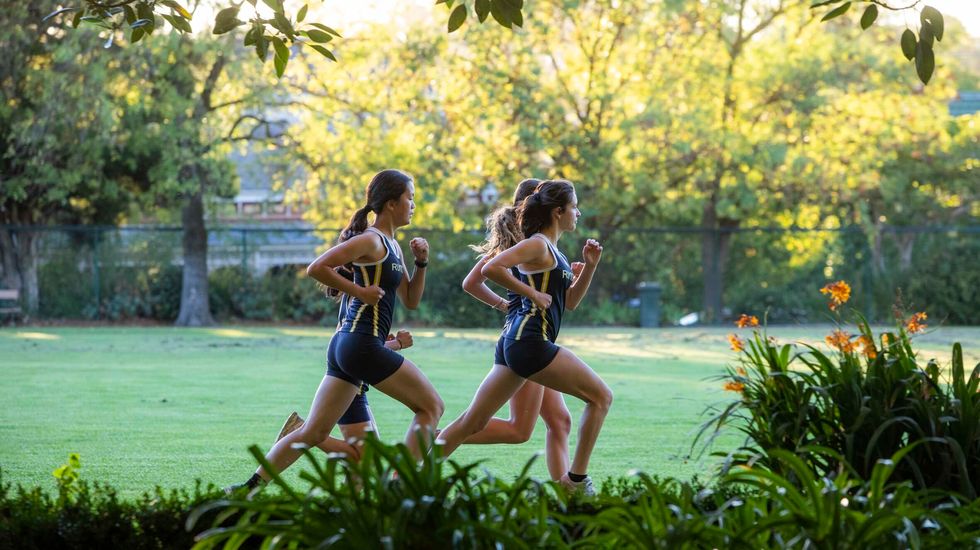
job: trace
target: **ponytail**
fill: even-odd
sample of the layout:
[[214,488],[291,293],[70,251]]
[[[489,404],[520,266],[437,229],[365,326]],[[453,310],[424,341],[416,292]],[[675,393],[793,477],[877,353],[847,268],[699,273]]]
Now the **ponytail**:
[[371,205],[369,203],[355,212],[345,229],[341,233],[337,242],[343,242],[367,230],[368,224],[368,213],[372,211]]
[[498,208],[487,217],[486,224],[488,235],[487,239],[479,245],[470,245],[471,249],[488,259],[505,250],[515,245],[523,239],[523,235],[517,222],[517,208],[528,196],[532,195],[542,180],[529,178],[521,181],[516,188],[512,205]]
[[481,245],[470,245],[471,249],[488,259],[518,243],[523,237],[517,223],[516,208],[512,206],[504,206],[494,211],[486,220],[488,232],[488,237]]

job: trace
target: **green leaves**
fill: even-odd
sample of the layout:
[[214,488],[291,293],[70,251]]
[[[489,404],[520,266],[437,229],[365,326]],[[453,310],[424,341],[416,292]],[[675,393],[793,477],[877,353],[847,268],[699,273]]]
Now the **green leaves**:
[[866,30],[874,23],[878,16],[878,9],[876,4],[870,4],[865,10],[864,14],[862,15],[860,23],[862,30]]
[[244,23],[238,19],[239,7],[230,7],[220,10],[216,15],[213,30],[213,34],[218,35],[224,34],[231,31]]
[[333,53],[325,47],[318,45],[313,44],[309,44],[310,47],[328,59],[332,61],[336,62],[337,60]]
[[[916,71],[920,79],[924,84],[928,83],[934,71],[935,65],[935,58],[933,50],[933,40],[941,41],[944,34],[944,20],[942,14],[932,6],[925,6],[920,14],[920,30],[919,39],[915,49],[915,63]],[[903,54],[906,50],[903,41]]]
[[271,38],[275,50],[274,61],[275,70],[278,77],[282,78],[290,56],[290,51],[281,38],[275,36]]
[[191,33],[192,29],[188,21],[182,17],[174,15],[163,14],[162,17],[166,20],[176,29],[181,32],[187,33]]
[[[483,23],[491,14],[498,24],[509,29],[523,26],[523,0],[475,0],[473,7],[479,22]],[[452,33],[460,28],[464,23],[469,13],[465,3],[460,3],[454,7],[455,0],[437,0],[436,4],[445,4],[451,11],[447,26],[448,32]]]
[[43,23],[63,13],[66,13],[77,10],[79,8],[71,7],[62,8],[55,11],[51,13],[44,17],[41,21]]
[[[901,35],[900,44],[903,55],[909,60],[915,60],[916,73],[923,84],[927,84],[931,78],[935,67],[935,58],[933,50],[933,42],[942,40],[944,33],[944,20],[942,14],[936,9],[930,6],[924,6],[920,14],[920,26],[918,40],[913,30],[907,28]],[[852,2],[839,0],[815,0],[810,4],[812,9],[841,3],[822,17],[821,21],[828,21],[836,18],[847,12]],[[860,19],[860,25],[863,31],[869,29],[877,20],[879,13],[878,5],[870,0],[861,0],[868,3]],[[906,7],[897,9],[899,11],[916,8],[917,2]]]
[[452,33],[458,29],[464,22],[467,16],[467,10],[464,4],[460,4],[451,13],[448,23],[448,32]]
[[486,20],[490,13],[491,0],[475,0],[475,11],[477,15],[479,22],[482,23]]
[[837,17],[845,13],[849,8],[852,2],[845,2],[825,15],[820,21],[828,21]]
[[919,78],[924,84],[928,83],[933,73],[935,66],[935,61],[932,47],[926,41],[920,40],[915,49],[915,61],[916,71]]
[[302,33],[315,42],[322,43],[328,42],[332,40],[332,35],[331,35],[325,31],[317,29],[312,29]]
[[916,54],[916,48],[917,40],[914,32],[909,29],[906,29],[901,36],[901,48],[907,60],[911,60],[915,58]]
[[900,43],[903,54],[909,61],[914,60],[917,75],[923,84],[928,84],[935,70],[935,55],[933,49],[933,41],[941,41],[944,34],[944,19],[939,11],[927,5],[920,14],[920,31],[918,40],[911,29],[906,29],[901,36]]
[[941,41],[944,33],[944,19],[941,13],[931,6],[925,6],[920,14],[920,21],[923,28],[928,27],[935,37],[937,41]]

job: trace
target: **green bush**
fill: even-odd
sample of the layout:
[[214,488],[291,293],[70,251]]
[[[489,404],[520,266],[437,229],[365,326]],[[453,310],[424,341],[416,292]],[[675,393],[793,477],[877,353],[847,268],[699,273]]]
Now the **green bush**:
[[115,548],[138,549],[187,548],[194,544],[194,535],[185,528],[186,520],[192,510],[217,498],[222,492],[213,486],[202,487],[199,483],[193,492],[178,490],[166,491],[158,487],[131,501],[122,500],[110,486],[78,479],[78,455],[71,455],[69,463],[54,472],[59,485],[55,495],[38,488],[14,487],[3,481],[0,471],[0,549],[47,550],[54,548]]
[[728,368],[726,388],[739,393],[739,398],[714,414],[702,427],[701,435],[715,436],[723,426],[731,425],[746,435],[745,446],[731,458],[731,464],[762,463],[775,470],[780,462],[771,458],[784,450],[807,458],[812,468],[821,475],[832,475],[846,468],[862,479],[869,479],[877,463],[908,449],[901,463],[895,465],[894,479],[912,483],[919,488],[941,488],[976,499],[980,481],[980,364],[969,373],[965,368],[961,346],[954,343],[948,375],[934,360],[921,366],[912,345],[914,333],[923,330],[924,313],[912,316],[894,332],[887,332],[876,338],[866,321],[858,315],[857,334],[852,336],[841,326],[826,339],[837,351],[831,354],[812,346],[778,345],[763,330],[755,330],[746,344],[732,334],[733,347],[740,348],[737,365]]
[[[895,480],[896,467],[913,451],[911,447],[875,464],[866,481],[846,469],[829,476],[816,475],[807,459],[779,449],[769,454],[771,470],[759,464],[737,468],[710,486],[639,474],[607,483],[598,497],[569,497],[552,482],[540,482],[527,476],[534,459],[510,481],[477,470],[478,464],[461,465],[430,454],[418,465],[404,445],[388,446],[369,438],[360,463],[305,452],[309,469],[300,472],[302,490],[274,476],[274,486],[254,495],[239,494],[229,499],[212,486],[191,492],[154,490],[132,501],[121,500],[111,488],[79,479],[77,456],[57,471],[57,494],[0,483],[0,549],[101,548],[331,547],[336,548],[748,548],[965,548],[980,545],[980,503],[942,490],[915,490],[910,482]],[[263,455],[253,446],[252,453],[263,464]]]
[[[418,466],[404,445],[389,447],[369,438],[361,464],[352,464],[335,455],[322,459],[306,450],[308,469],[299,474],[306,488],[301,490],[274,476],[276,492],[258,501],[241,498],[214,501],[197,509],[189,521],[195,531],[208,527],[208,521],[198,516],[218,512],[215,526],[200,533],[196,549],[242,544],[299,547],[329,546],[339,548],[666,548],[849,548],[964,547],[980,543],[980,501],[968,501],[942,491],[915,491],[908,482],[893,482],[895,465],[904,461],[901,454],[876,463],[867,482],[844,470],[833,476],[816,476],[804,460],[778,449],[770,456],[784,476],[759,466],[741,468],[720,479],[716,488],[638,474],[630,479],[614,480],[596,498],[569,498],[551,482],[542,483],[527,477],[531,462],[510,482],[476,470],[477,464],[463,465],[430,455]],[[254,446],[251,453],[267,467],[262,454]],[[226,515],[238,516],[233,526],[223,519]]]

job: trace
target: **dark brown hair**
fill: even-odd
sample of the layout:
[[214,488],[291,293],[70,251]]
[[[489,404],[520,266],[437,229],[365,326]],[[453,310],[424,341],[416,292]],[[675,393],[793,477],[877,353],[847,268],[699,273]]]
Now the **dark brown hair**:
[[523,237],[518,225],[516,211],[518,205],[522,203],[524,199],[533,194],[541,180],[531,178],[522,180],[515,191],[513,204],[497,208],[486,220],[488,235],[487,239],[480,245],[471,245],[472,249],[488,259],[518,243]]
[[547,227],[551,222],[551,212],[556,209],[563,209],[573,200],[574,188],[570,181],[562,180],[548,180],[540,183],[533,194],[526,198],[517,209],[517,220],[521,231],[525,237],[529,237]]
[[369,212],[380,213],[389,201],[397,201],[406,190],[413,179],[407,174],[401,171],[393,169],[387,169],[379,172],[373,177],[366,189],[366,204],[352,216],[346,228],[341,232],[338,242],[343,242],[365,231],[368,226],[368,216]]
[[[414,180],[409,175],[401,171],[393,169],[386,169],[379,172],[372,178],[365,191],[366,199],[366,204],[354,213],[349,222],[338,238],[339,244],[367,230],[368,224],[368,216],[369,212],[380,213],[389,201],[397,201],[408,188],[409,183]],[[338,273],[353,281],[353,267],[351,263],[337,268]],[[339,290],[324,286],[325,294],[329,297],[339,297]]]

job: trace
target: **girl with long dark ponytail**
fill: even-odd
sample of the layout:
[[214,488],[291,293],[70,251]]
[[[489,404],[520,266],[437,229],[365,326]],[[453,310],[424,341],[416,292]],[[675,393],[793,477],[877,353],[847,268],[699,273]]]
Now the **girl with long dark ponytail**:
[[[593,370],[571,352],[555,344],[565,309],[575,310],[584,297],[601,257],[602,248],[596,240],[588,239],[583,249],[584,266],[577,276],[556,244],[563,233],[574,230],[579,216],[578,203],[573,184],[563,180],[549,180],[541,183],[518,207],[517,220],[524,237],[518,244],[497,254],[485,263],[481,271],[483,275],[521,297],[520,309],[506,327],[500,343],[501,353],[491,371],[482,383],[468,409],[440,434],[446,457],[470,437],[486,427],[496,411],[530,381],[583,400],[585,407],[580,423],[577,447],[569,469],[558,479],[570,491],[594,494],[593,484],[587,474],[588,463],[606,415],[612,402],[612,392]],[[511,271],[517,267],[517,276]]]
[[[310,264],[306,272],[313,279],[344,294],[340,322],[327,351],[327,370],[314,397],[306,422],[302,426],[280,439],[265,457],[277,472],[285,469],[302,454],[293,445],[300,444],[312,447],[326,441],[333,427],[350,413],[350,407],[365,383],[403,403],[415,413],[406,437],[406,444],[414,455],[420,459],[425,450],[419,445],[430,446],[435,429],[444,409],[443,400],[416,365],[385,345],[391,326],[396,295],[407,308],[416,309],[423,293],[429,254],[428,243],[419,237],[409,242],[414,258],[415,270],[410,276],[400,244],[393,237],[397,229],[409,224],[413,215],[415,187],[411,176],[397,170],[383,170],[374,176],[367,188],[365,205],[354,214],[335,245]],[[261,467],[242,487],[254,488],[270,478],[271,474]],[[349,266],[355,276],[351,281],[336,270],[341,266]],[[369,225],[368,217],[372,212],[375,220]]]
[[[532,382],[524,385],[510,400],[510,419],[492,418],[484,429],[466,438],[466,444],[523,443],[529,440],[539,415],[544,421],[547,429],[546,444],[546,456],[549,472],[554,480],[558,480],[569,468],[568,440],[571,423],[571,417],[561,393]],[[488,236],[485,242],[472,248],[482,255],[463,281],[463,290],[490,307],[506,313],[504,331],[520,311],[521,296],[509,290],[506,299],[500,296],[486,285],[482,269],[493,257],[522,241],[523,235],[517,221],[517,210],[526,198],[532,195],[542,180],[525,179],[518,185],[512,204],[499,207],[487,219]],[[496,346],[494,365],[506,365],[502,353],[503,333]]]

